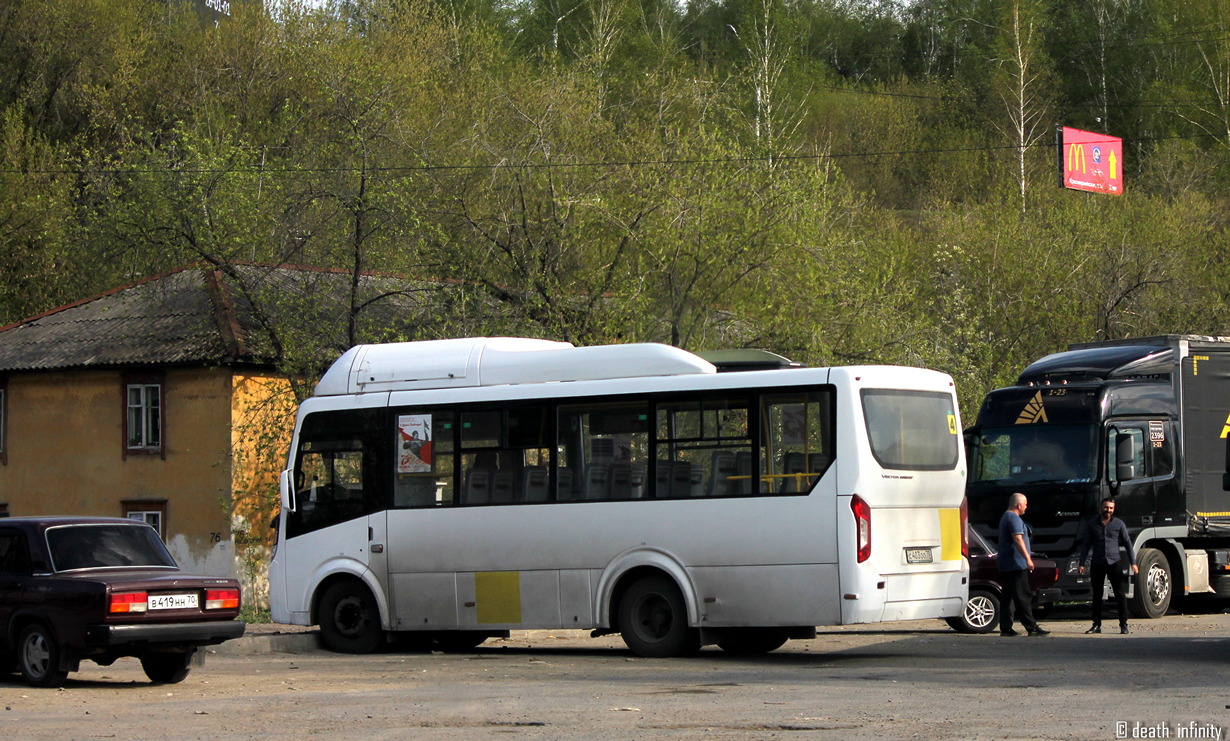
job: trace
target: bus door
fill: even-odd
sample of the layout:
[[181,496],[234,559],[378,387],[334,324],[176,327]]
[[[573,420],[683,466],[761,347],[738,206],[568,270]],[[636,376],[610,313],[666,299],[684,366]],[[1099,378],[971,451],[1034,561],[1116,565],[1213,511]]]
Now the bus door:
[[385,580],[390,609],[390,625],[392,630],[436,630],[457,628],[456,585],[455,567],[448,563],[448,556],[460,547],[456,538],[459,514],[453,506],[456,486],[454,480],[455,413],[397,409],[394,413],[396,447],[393,458],[392,507],[373,519],[373,529],[384,528],[382,576]]

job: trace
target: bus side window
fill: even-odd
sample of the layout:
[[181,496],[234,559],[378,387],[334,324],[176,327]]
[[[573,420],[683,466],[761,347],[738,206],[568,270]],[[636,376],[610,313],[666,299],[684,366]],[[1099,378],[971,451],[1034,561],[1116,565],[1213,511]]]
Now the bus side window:
[[749,419],[750,400],[746,397],[721,396],[664,401],[657,405],[656,451],[654,496],[662,498],[739,496],[750,494],[752,490],[752,479],[750,466],[752,446]]
[[[564,406],[559,407],[558,472],[558,498],[562,500],[574,499],[591,500],[634,499],[643,497],[648,466],[649,436],[649,419],[648,404],[642,401]],[[571,491],[565,490],[565,482],[571,478]]]
[[397,426],[395,442],[394,507],[426,507],[447,506],[453,502],[453,437],[455,432],[454,415],[450,412],[423,413],[401,412],[395,414]]
[[762,422],[764,433],[760,454],[762,460],[759,493],[807,494],[831,464],[834,458],[832,394],[828,391],[802,394],[764,396],[762,400]]

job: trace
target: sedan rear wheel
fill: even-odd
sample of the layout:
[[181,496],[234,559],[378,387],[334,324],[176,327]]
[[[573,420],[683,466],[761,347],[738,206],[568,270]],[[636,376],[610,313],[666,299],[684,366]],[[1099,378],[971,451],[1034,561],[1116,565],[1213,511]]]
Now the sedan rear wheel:
[[1000,605],[998,597],[992,592],[980,589],[972,589],[962,615],[945,619],[949,625],[957,631],[965,633],[989,633],[998,625]]
[[32,624],[22,631],[18,644],[18,662],[23,678],[29,685],[37,687],[61,687],[66,679],[68,672],[59,668],[61,649],[51,632],[41,624]]
[[142,655],[140,660],[143,669],[148,678],[154,683],[173,684],[183,681],[189,673],[191,666],[192,652],[173,653],[169,652],[153,652]]

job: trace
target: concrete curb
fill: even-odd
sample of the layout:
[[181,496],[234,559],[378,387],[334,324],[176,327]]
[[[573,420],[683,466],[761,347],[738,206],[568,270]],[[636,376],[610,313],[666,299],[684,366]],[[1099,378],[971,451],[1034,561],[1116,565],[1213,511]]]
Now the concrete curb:
[[250,655],[272,653],[306,653],[324,650],[320,643],[318,630],[309,632],[256,634],[248,635],[209,648],[209,652],[221,655]]

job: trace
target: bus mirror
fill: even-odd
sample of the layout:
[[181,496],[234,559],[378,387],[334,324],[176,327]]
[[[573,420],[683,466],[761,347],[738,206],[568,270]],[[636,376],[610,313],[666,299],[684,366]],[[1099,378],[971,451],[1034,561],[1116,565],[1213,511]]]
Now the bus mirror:
[[286,503],[286,510],[292,512],[296,510],[297,502],[296,504],[290,470],[283,470],[280,474],[280,483],[281,497],[282,501]]
[[1139,477],[1138,464],[1136,459],[1135,440],[1130,434],[1117,434],[1115,438],[1116,464],[1116,480],[1121,481],[1131,480]]

